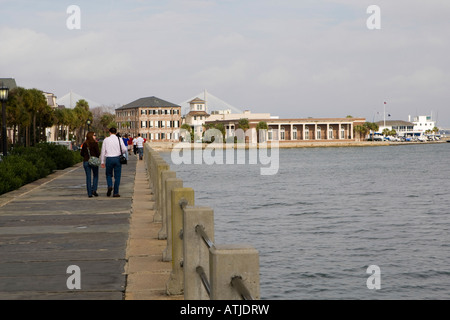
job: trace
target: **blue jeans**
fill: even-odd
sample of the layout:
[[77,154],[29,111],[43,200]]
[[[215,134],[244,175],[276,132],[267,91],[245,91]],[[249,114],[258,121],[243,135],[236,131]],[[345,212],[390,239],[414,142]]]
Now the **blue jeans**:
[[[88,162],[83,162],[83,166],[85,170],[86,176],[86,184],[88,196],[92,196],[94,191],[95,192],[96,192],[98,187],[99,173],[99,167],[94,167],[90,166]],[[92,177],[92,172],[93,174],[93,180]]]
[[122,165],[120,161],[119,157],[108,157],[105,164],[106,168],[106,177],[108,189],[109,188],[113,187],[113,176],[114,178],[114,195],[118,195],[119,193],[119,188],[121,179]]

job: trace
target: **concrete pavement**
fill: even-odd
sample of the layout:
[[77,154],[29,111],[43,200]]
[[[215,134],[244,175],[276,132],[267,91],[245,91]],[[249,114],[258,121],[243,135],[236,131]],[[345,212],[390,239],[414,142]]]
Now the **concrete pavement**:
[[[162,252],[165,248],[166,241],[157,240],[157,234],[162,225],[153,223],[153,205],[144,163],[132,155],[127,166],[123,166],[122,180],[120,190],[121,198],[106,197],[106,185],[105,170],[100,168],[99,198],[87,198],[84,169],[80,165],[53,174],[13,192],[0,196],[0,300],[121,300],[182,299],[182,297],[166,297],[165,292],[165,284],[169,276],[171,263],[162,262]],[[81,284],[81,290],[68,288],[68,281]],[[79,273],[68,270],[69,266],[79,266]]]
[[125,300],[183,300],[184,296],[166,296],[166,287],[172,268],[172,262],[162,262],[162,252],[166,249],[167,241],[163,240],[158,240],[158,234],[162,227],[162,223],[155,223],[153,218],[155,214],[154,208],[153,193],[149,186],[149,181],[146,166],[144,161],[138,161],[136,168],[136,177],[134,186],[133,205],[133,212],[131,218],[127,256],[126,272],[128,277],[125,295]]

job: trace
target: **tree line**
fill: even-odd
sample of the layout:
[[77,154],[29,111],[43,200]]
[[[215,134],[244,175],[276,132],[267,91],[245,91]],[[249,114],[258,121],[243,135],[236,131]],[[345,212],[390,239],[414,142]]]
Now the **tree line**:
[[27,89],[20,87],[10,90],[6,108],[7,127],[13,129],[14,134],[7,137],[13,146],[23,146],[28,147],[33,146],[41,142],[47,142],[46,129],[55,126],[58,128],[57,140],[75,140],[76,144],[80,145],[83,141],[88,128],[87,120],[91,120],[90,130],[96,130],[101,135],[105,133],[110,127],[115,125],[115,115],[100,108],[90,109],[88,102],[84,100],[79,100],[74,109],[56,108],[49,106],[46,98],[43,92],[37,89]]

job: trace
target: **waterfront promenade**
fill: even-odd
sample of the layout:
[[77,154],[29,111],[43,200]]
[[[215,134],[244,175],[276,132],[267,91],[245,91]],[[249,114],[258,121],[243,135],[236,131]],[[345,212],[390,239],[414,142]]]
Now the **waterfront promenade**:
[[[153,222],[153,198],[148,182],[144,161],[137,161],[136,156],[130,155],[129,165],[123,166],[122,181],[120,190],[121,198],[107,198],[106,193],[105,169],[100,169],[98,198],[88,198],[85,187],[85,175],[83,167],[79,165],[53,174],[13,192],[0,196],[0,300],[144,300],[183,299],[183,297],[168,297],[165,293],[165,286],[171,270],[171,263],[162,262],[162,252],[165,248],[166,242],[157,240],[161,224]],[[68,271],[69,266],[79,266],[79,280],[76,272]],[[70,285],[81,283],[81,289],[69,289]]]

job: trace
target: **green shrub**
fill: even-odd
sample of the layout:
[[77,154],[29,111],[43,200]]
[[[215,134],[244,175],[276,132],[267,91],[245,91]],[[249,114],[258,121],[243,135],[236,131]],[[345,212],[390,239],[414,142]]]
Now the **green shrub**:
[[24,185],[45,177],[57,170],[63,170],[76,164],[82,161],[81,152],[70,151],[64,146],[53,144],[39,144],[35,147],[20,147],[16,148],[5,158],[0,163],[0,195],[17,189]]
[[4,160],[0,164],[0,189],[1,193],[3,193],[18,189],[23,185],[33,182],[39,178],[38,169],[29,161],[19,156],[11,155]]

